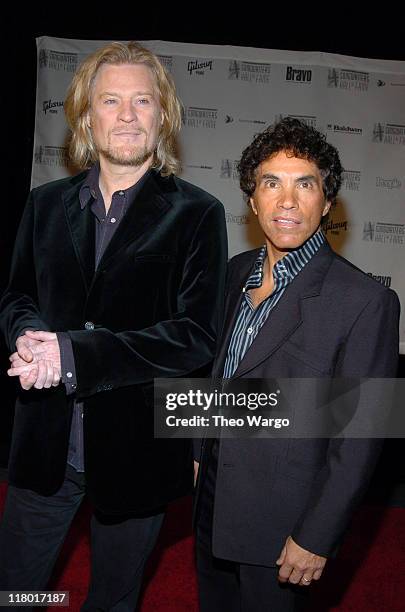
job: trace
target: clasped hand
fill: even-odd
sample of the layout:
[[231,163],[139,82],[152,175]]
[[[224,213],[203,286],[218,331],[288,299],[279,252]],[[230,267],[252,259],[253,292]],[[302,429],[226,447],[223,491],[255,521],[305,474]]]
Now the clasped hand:
[[11,367],[6,373],[10,376],[18,376],[23,389],[27,390],[33,387],[37,389],[48,388],[59,385],[61,377],[61,368],[60,351],[56,333],[41,331],[37,331],[27,330],[24,335],[20,336],[16,342],[17,351],[10,356]]

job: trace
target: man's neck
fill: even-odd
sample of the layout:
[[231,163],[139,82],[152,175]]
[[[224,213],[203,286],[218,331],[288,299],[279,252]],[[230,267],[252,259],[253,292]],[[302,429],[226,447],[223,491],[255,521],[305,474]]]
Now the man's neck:
[[140,166],[124,166],[112,164],[100,158],[99,188],[102,194],[107,213],[110,207],[113,193],[117,191],[128,189],[138,182],[151,166],[151,161],[150,159]]
[[304,244],[314,236],[319,230],[321,226],[318,226],[317,230],[306,240],[301,244],[293,248],[283,250],[279,250],[266,238],[267,257],[268,263],[268,273],[272,275],[273,269],[277,262],[279,261],[289,253],[298,250],[302,248]]
[[289,252],[288,250],[284,251],[280,251],[276,249],[270,241],[266,239],[267,254],[266,261],[265,259],[266,264],[265,268],[267,276],[272,276],[273,269],[276,263],[281,259]]

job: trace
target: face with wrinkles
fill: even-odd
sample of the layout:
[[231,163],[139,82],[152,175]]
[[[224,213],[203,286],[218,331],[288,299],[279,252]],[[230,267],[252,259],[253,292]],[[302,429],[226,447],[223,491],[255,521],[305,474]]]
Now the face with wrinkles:
[[162,111],[160,106],[154,77],[149,67],[143,64],[132,64],[114,65],[105,64],[100,67],[93,84],[91,95],[91,104],[88,121],[96,148],[102,161],[115,165],[132,166],[139,166],[152,161],[162,121]]
[[291,156],[286,151],[280,151],[261,163],[256,170],[256,188],[250,200],[252,208],[265,235],[268,252],[274,262],[280,259],[289,251],[297,249],[319,229],[322,217],[326,215],[330,207],[330,203],[326,200],[323,190],[323,182],[320,170],[314,162]]

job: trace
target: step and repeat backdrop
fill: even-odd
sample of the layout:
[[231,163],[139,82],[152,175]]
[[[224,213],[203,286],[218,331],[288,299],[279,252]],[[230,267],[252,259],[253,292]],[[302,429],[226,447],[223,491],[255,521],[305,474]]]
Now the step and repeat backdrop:
[[[340,196],[324,224],[324,231],[332,247],[378,281],[398,292],[405,311],[405,62],[366,59],[316,52],[299,52],[154,41],[141,41],[155,53],[174,78],[183,106],[183,124],[179,144],[183,166],[181,177],[206,189],[222,201],[226,212],[230,256],[259,245],[263,242],[239,188],[236,166],[242,151],[257,133],[283,116],[297,117],[325,133],[328,140],[338,148],[345,171]],[[37,39],[38,60],[35,134],[32,173],[32,187],[75,173],[67,157],[67,131],[63,107],[67,87],[79,63],[90,53],[107,42],[43,37]],[[405,354],[405,315],[401,317],[401,352]]]

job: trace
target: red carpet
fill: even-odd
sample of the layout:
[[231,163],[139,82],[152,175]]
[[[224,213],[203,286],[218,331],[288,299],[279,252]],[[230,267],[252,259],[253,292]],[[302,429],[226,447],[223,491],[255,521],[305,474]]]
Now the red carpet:
[[[405,508],[383,508],[376,506],[366,506],[359,509],[337,560],[329,562],[324,577],[313,589],[313,601],[310,612],[405,612]],[[158,545],[148,567],[145,587],[140,607],[140,612],[198,612],[196,579],[194,569],[192,537],[190,527],[191,499],[184,499],[172,505],[166,519]],[[90,507],[84,506],[76,518],[60,558],[52,589],[70,591],[70,611],[78,611],[86,593],[89,574],[89,561],[88,526],[90,515]],[[0,482],[0,509],[3,504],[6,485]]]

